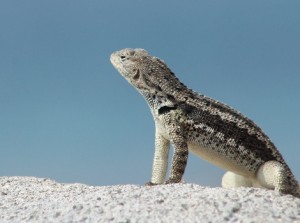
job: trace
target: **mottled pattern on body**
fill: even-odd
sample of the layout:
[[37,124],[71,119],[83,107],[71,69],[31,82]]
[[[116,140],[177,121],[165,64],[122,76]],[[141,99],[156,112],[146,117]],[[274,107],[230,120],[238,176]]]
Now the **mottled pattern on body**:
[[232,108],[222,103],[203,95],[199,94],[188,88],[182,83],[178,79],[163,61],[150,55],[144,49],[125,49],[112,54],[111,60],[116,69],[121,73],[123,77],[143,95],[149,106],[155,121],[156,133],[155,153],[153,165],[153,170],[150,185],[163,183],[165,179],[170,142],[174,147],[174,153],[171,166],[170,176],[166,183],[176,183],[181,181],[187,163],[189,151],[231,172],[223,177],[222,185],[231,187],[232,176],[238,178],[241,186],[258,186],[277,190],[283,193],[288,193],[299,196],[299,188],[298,183],[276,147],[262,130],[251,120]]

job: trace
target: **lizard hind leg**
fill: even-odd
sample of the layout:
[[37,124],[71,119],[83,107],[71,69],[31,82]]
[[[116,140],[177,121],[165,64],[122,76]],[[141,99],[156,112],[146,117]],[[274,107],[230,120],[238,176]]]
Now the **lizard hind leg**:
[[280,162],[276,161],[269,161],[260,166],[256,174],[256,179],[257,183],[261,185],[263,187],[270,189],[274,189],[279,192],[283,193],[287,193],[291,190],[290,186],[288,179],[288,172],[286,169]]
[[252,181],[250,179],[240,175],[236,174],[232,172],[229,171],[225,173],[222,179],[222,187],[224,188],[228,188],[245,187],[251,187],[253,186]]

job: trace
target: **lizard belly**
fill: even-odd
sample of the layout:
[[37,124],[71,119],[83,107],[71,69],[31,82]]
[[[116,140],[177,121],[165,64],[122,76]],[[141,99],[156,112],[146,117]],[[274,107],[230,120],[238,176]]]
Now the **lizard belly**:
[[250,177],[254,177],[255,173],[251,172],[246,168],[244,166],[240,165],[232,159],[231,159],[224,154],[217,152],[210,148],[201,145],[196,143],[188,143],[189,150],[196,155],[209,162],[224,169],[225,169],[240,175]]

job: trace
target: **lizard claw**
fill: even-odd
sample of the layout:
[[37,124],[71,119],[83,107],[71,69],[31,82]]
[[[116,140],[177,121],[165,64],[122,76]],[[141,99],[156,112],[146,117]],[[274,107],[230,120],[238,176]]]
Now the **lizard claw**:
[[178,180],[180,181],[172,179],[168,179],[164,184],[170,184],[179,183],[182,181]]
[[155,186],[159,184],[152,183],[150,180],[150,182],[145,183],[145,186]]

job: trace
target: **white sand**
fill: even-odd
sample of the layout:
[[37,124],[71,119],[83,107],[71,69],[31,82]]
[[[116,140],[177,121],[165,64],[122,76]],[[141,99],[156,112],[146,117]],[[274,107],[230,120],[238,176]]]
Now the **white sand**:
[[51,180],[31,177],[0,177],[0,222],[124,222],[265,222],[300,222],[300,200],[290,195],[281,196],[272,191],[250,188],[228,189],[203,187],[193,184],[162,185],[153,187],[130,185],[100,186],[96,187],[80,184],[61,184]]

